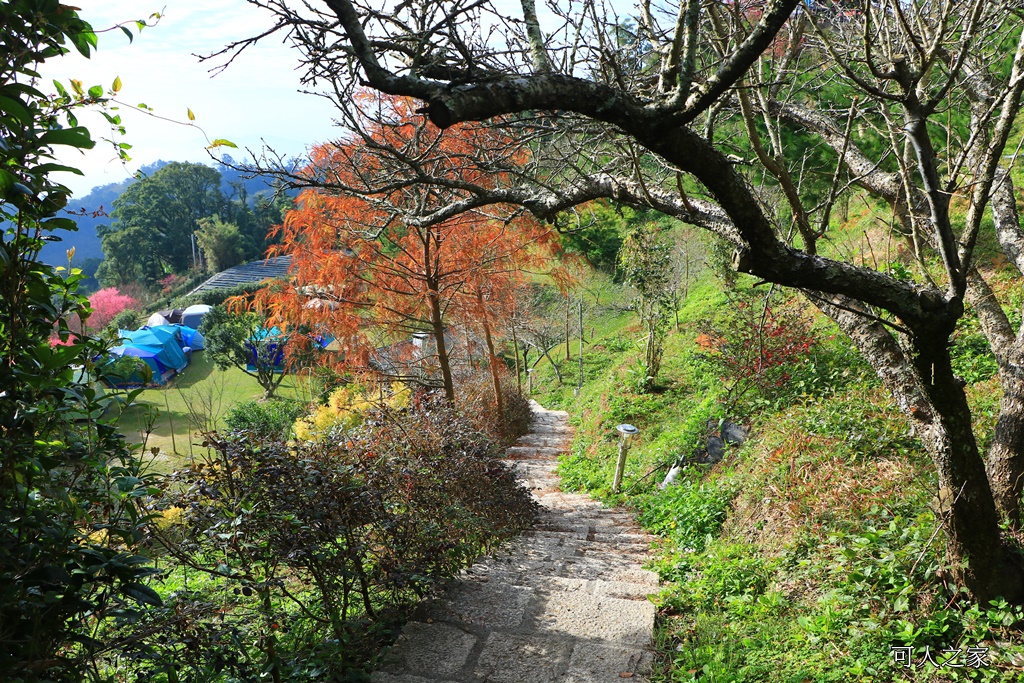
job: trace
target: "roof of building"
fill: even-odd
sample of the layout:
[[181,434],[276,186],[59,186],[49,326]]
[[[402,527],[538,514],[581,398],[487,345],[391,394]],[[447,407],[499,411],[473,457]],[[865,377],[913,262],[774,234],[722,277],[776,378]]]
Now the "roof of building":
[[254,261],[227,269],[216,274],[196,288],[190,294],[208,290],[227,289],[242,285],[261,282],[267,279],[287,278],[292,256],[281,256],[263,260]]

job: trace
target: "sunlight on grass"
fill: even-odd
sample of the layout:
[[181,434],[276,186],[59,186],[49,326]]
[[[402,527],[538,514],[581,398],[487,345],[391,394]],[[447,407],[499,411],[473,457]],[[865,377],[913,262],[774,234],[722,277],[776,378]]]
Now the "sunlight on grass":
[[[164,387],[148,389],[141,393],[133,406],[124,412],[119,424],[130,442],[140,444],[148,451],[154,448],[159,449],[152,466],[159,471],[170,470],[186,457],[201,449],[202,432],[222,428],[224,417],[232,407],[243,401],[262,398],[263,391],[254,378],[237,368],[218,370],[205,354],[197,352],[188,368]],[[278,397],[309,400],[310,396],[306,379],[290,376],[285,378],[277,392]]]

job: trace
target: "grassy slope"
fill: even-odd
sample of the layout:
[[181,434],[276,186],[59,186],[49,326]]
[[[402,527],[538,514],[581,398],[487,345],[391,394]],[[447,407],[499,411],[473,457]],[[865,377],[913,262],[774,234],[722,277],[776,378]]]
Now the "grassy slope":
[[[679,454],[692,452],[709,418],[724,417],[721,371],[693,343],[700,325],[721,316],[727,305],[718,284],[708,278],[692,293],[681,315],[681,330],[669,336],[659,393],[641,396],[630,390],[638,333],[631,317],[606,309],[586,324],[598,329],[584,356],[586,384],[577,398],[568,384],[560,387],[544,361],[535,372],[535,397],[545,405],[569,409],[577,430],[573,451],[562,463],[563,484],[639,510],[642,522],[665,539],[657,567],[670,586],[660,598],[659,681],[1019,680],[1024,654],[1018,633],[1007,627],[1022,616],[1002,606],[981,609],[960,598],[941,572],[943,542],[931,509],[935,489],[929,460],[908,426],[846,341],[820,319],[814,321],[820,345],[792,370],[792,380],[766,397],[751,396],[728,415],[752,426],[753,438],[716,465],[688,467],[679,485],[659,494],[656,488],[667,464]],[[896,667],[891,647],[911,646],[917,663],[928,646],[938,659],[943,648],[961,648],[961,664],[968,647],[988,647],[989,667]],[[629,456],[622,496],[610,494],[616,448],[614,425],[628,421],[641,429]],[[998,385],[987,379],[969,388],[979,422],[990,422],[998,399]],[[962,370],[981,367],[975,379],[984,378],[985,354],[961,350]],[[575,356],[562,370],[575,379]]]
[[[212,428],[223,426],[221,421],[231,407],[241,402],[262,397],[263,391],[254,378],[235,368],[219,371],[203,352],[193,354],[192,362],[186,370],[166,386],[143,391],[133,405],[122,416],[120,426],[131,443],[142,443],[146,450],[160,449],[152,464],[159,470],[171,469],[182,458],[193,452],[202,440],[198,434],[205,425]],[[303,381],[291,376],[285,378],[277,392],[279,397],[309,399]]]

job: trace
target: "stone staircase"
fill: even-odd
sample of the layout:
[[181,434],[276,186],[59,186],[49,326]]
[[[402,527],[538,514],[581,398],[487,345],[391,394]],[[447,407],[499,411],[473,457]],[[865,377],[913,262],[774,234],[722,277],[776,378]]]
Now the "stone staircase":
[[572,435],[565,412],[546,410],[534,403],[533,430],[508,451],[508,461],[545,508],[534,527],[503,548],[501,552],[472,566],[438,598],[424,603],[370,679],[376,683],[592,683],[631,680],[646,681],[652,659],[650,648],[656,608],[646,597],[659,591],[657,575],[640,567],[648,555],[652,538],[641,531],[628,513],[605,509],[585,495],[563,493],[558,489],[557,458],[567,450]]

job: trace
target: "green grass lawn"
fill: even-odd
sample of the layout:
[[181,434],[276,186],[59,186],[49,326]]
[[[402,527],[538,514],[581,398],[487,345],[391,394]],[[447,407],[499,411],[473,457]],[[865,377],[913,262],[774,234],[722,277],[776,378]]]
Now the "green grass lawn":
[[[153,456],[153,468],[162,471],[171,469],[184,458],[201,451],[202,432],[223,427],[223,418],[233,406],[244,401],[262,398],[263,391],[254,378],[237,368],[219,370],[205,354],[201,352],[193,355],[189,367],[163,387],[147,389],[142,392],[131,407],[123,413],[119,424],[130,443],[142,444],[147,452],[158,449]],[[275,394],[280,397],[308,400],[310,396],[305,379],[290,376],[285,378]]]

